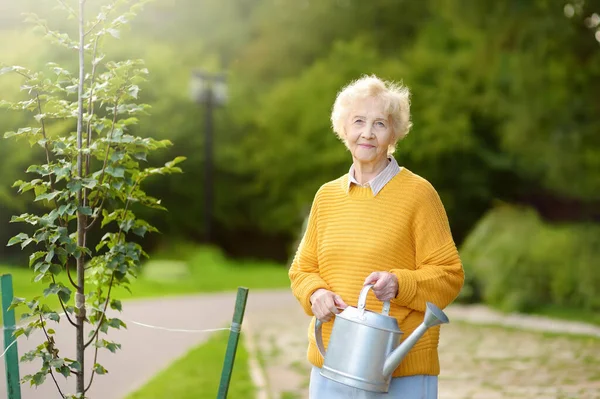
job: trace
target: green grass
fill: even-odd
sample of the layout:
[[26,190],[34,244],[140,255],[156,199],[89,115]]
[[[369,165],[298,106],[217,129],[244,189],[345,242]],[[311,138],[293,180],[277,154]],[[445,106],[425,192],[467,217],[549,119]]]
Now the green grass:
[[[226,258],[218,249],[206,247],[198,247],[182,244],[166,248],[152,255],[149,261],[144,264],[143,272],[131,286],[132,294],[123,288],[119,288],[113,291],[113,297],[121,300],[200,293],[236,290],[238,286],[244,286],[251,290],[256,289],[283,288],[290,287],[286,269],[283,265],[262,261],[237,261]],[[13,278],[14,296],[30,299],[42,294],[44,284],[32,282],[33,273],[30,269],[4,266],[0,265],[0,275],[10,273]],[[57,297],[53,295],[46,299],[46,303],[55,310],[60,308]],[[58,279],[66,284],[66,276],[60,275]],[[17,314],[24,312],[26,307],[18,307]]]
[[506,332],[525,333],[536,334],[541,339],[548,339],[565,338],[574,341],[593,343],[600,343],[600,338],[594,335],[574,333],[564,332],[544,331],[524,329],[517,326],[507,325],[496,322],[483,322],[469,321],[455,320],[451,323],[468,327],[478,326],[481,328],[486,328],[502,330]]
[[[205,292],[213,292],[235,290],[239,286],[244,286],[250,289],[258,289],[281,288],[289,287],[289,281],[286,268],[282,265],[270,262],[249,260],[243,261],[236,261],[226,258],[219,250],[212,248],[192,248],[185,246],[181,246],[164,250],[154,255],[146,265],[144,273],[131,289],[137,297]],[[180,278],[165,278],[164,274],[176,274]],[[181,264],[187,265],[187,270],[182,270]]]
[[[162,399],[166,398],[193,399],[215,398],[217,394],[220,380],[228,336],[228,331],[212,335],[208,341],[192,350],[158,374],[143,387],[126,398],[129,399]],[[245,399],[254,397],[254,389],[248,369],[248,354],[240,338],[227,398],[232,399]]]
[[594,324],[600,326],[600,312],[595,312],[590,310],[569,308],[556,305],[553,305],[534,310],[536,311],[532,313],[560,320],[579,321]]

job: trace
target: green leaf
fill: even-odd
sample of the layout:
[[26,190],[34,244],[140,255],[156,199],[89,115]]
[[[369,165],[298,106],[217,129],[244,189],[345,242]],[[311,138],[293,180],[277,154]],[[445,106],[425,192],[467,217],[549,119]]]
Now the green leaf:
[[35,128],[28,127],[24,128],[19,128],[17,132],[11,131],[7,132],[4,134],[4,138],[10,138],[16,136],[20,136],[26,134],[30,134],[34,135],[40,132],[42,128]]
[[105,346],[110,352],[115,353],[116,353],[116,350],[121,348],[121,345],[113,342],[107,342]]
[[43,167],[39,165],[31,165],[27,168],[26,172],[29,173],[36,173],[41,175],[45,175],[47,174]]
[[135,159],[143,161],[147,161],[147,154],[144,152],[136,152],[138,153],[134,153],[133,156]]
[[74,370],[77,371],[81,371],[81,364],[77,361],[67,358],[64,359],[66,363],[69,363],[69,367]]
[[55,263],[54,263],[52,264],[51,264],[48,271],[53,275],[57,275],[61,273],[63,267]]
[[115,167],[111,166],[109,166],[105,169],[105,173],[114,177],[119,178],[123,178],[125,174],[125,170],[124,168],[119,166]]
[[73,215],[74,214],[76,209],[77,209],[75,204],[73,203],[69,203],[60,206],[57,211],[59,216],[64,216],[65,214],[69,215]]
[[53,192],[37,195],[34,201],[48,200],[49,201],[53,200],[62,193],[60,192],[62,191],[53,191]]
[[97,186],[98,180],[91,178],[84,178],[82,181],[83,188],[84,187],[90,189],[92,189]]
[[10,239],[7,245],[7,246],[11,246],[21,242],[29,238],[30,237],[26,234],[24,233],[20,233]]
[[24,183],[19,189],[19,192],[23,193],[35,188],[37,185],[41,184],[45,184],[45,182],[43,180],[39,179],[35,178],[37,179],[34,179],[29,182]]
[[71,295],[71,291],[69,288],[65,287],[61,287],[61,289],[58,293],[57,292],[58,296],[63,303],[67,303],[70,299]]
[[51,247],[49,251],[47,253],[45,258],[45,262],[51,263],[54,257],[54,247]]
[[34,266],[34,271],[37,272],[42,273],[46,273],[50,268],[51,264],[47,262],[43,261],[39,262],[37,262]]
[[[130,118],[123,119],[119,121],[123,126],[128,126],[137,124],[139,122],[138,118],[134,117],[128,117]],[[134,155],[135,157],[135,154]]]
[[15,69],[16,68],[12,66],[8,66],[6,67],[0,68],[0,75],[7,74],[5,73],[13,72]]
[[120,327],[128,328],[124,322],[117,318],[113,318],[108,321],[109,326],[113,328],[120,329]]
[[105,30],[109,33],[109,34],[115,38],[119,39],[120,38],[120,34],[118,30],[110,28]]
[[40,311],[42,312],[44,316],[48,314],[53,312],[53,311],[47,304],[43,304],[41,307]]
[[70,174],[71,169],[70,165],[66,165],[68,166],[58,167],[58,166],[53,169],[53,171],[56,177],[56,182],[58,182],[63,179],[69,176]]
[[35,262],[37,260],[45,255],[47,253],[44,251],[39,251],[32,253],[29,257],[29,267],[31,267]]
[[64,359],[60,358],[55,358],[57,359],[52,359],[49,363],[51,367],[59,368],[63,366],[65,364]]
[[128,269],[128,267],[127,263],[123,262],[122,263],[121,262],[116,270],[124,275],[125,275]]
[[18,328],[14,331],[13,335],[16,339],[17,338],[25,333],[24,329],[22,328]]
[[82,184],[81,180],[71,180],[67,185],[68,190],[72,193],[77,193],[81,190],[82,186]]
[[32,225],[36,225],[39,221],[39,217],[37,216],[26,213],[25,213],[18,216],[12,216],[10,221],[11,223],[18,222],[25,222]]
[[35,296],[37,297],[32,298],[32,300],[28,302],[27,301],[27,306],[32,310],[36,310],[39,305],[39,300],[40,296]]
[[96,57],[92,62],[92,63],[97,65],[99,63],[105,58],[105,55],[103,55]]
[[107,241],[102,241],[98,244],[97,244],[95,248],[96,252],[98,252],[104,247],[108,244]]
[[111,162],[117,162],[121,161],[125,157],[126,153],[125,151],[113,151],[110,158]]
[[139,226],[134,228],[133,227],[132,232],[135,234],[143,238],[148,229],[144,226]]
[[106,374],[107,372],[107,370],[101,365],[97,363],[94,366],[94,370],[97,374],[102,375]]
[[137,85],[133,85],[129,87],[128,92],[129,95],[136,99],[138,98],[139,88]]
[[[103,209],[102,210],[102,219],[101,226],[102,228],[107,224],[114,220],[114,216],[111,215],[105,208]],[[104,241],[105,239],[110,237],[110,233],[107,233],[103,236],[101,241]]]
[[33,239],[31,238],[29,238],[25,240],[21,243],[21,249],[25,248],[28,245],[32,242],[33,242]]
[[115,310],[122,311],[122,305],[121,301],[116,299],[112,299],[110,303],[110,308]]
[[172,168],[173,166],[186,160],[186,157],[182,156],[179,156],[177,157],[171,161],[166,163],[165,166],[169,168]]
[[49,295],[56,294],[59,292],[61,287],[57,284],[55,283],[51,283],[50,286],[45,289],[44,289],[43,293],[44,297],[48,297]]
[[38,386],[42,384],[45,381],[47,372],[44,372],[41,371],[36,373],[32,376],[31,383],[32,387],[34,385]]
[[65,365],[57,369],[58,372],[62,374],[65,378],[70,376],[71,375],[71,371],[69,367]]
[[125,183],[121,180],[117,181],[113,181],[112,183],[112,186],[113,190],[121,191],[123,188],[124,184]]
[[33,349],[23,354],[22,358],[21,356],[21,361],[25,362],[29,362],[35,360],[38,356],[38,351],[37,349]]
[[122,221],[119,226],[124,232],[129,232],[129,231],[133,226],[135,222],[133,219],[128,219],[123,221]]
[[102,339],[95,343],[96,348],[97,347],[102,347],[106,348],[111,352],[116,354],[116,350],[121,348],[121,345],[119,344]]
[[13,297],[13,299],[10,306],[9,306],[8,310],[10,310],[14,309],[25,302],[25,298],[17,297]]
[[92,209],[89,207],[85,206],[83,207],[78,207],[78,211],[84,215],[89,216],[93,215],[92,214]]

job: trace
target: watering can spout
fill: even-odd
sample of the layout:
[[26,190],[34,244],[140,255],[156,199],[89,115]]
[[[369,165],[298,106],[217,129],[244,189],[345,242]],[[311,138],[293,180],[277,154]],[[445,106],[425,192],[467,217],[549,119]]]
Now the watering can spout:
[[393,352],[389,354],[384,364],[383,371],[384,376],[389,377],[398,366],[410,350],[428,329],[431,327],[449,322],[449,320],[445,313],[435,305],[427,301],[426,305],[426,309],[423,322],[414,330],[412,334],[402,341],[402,342]]

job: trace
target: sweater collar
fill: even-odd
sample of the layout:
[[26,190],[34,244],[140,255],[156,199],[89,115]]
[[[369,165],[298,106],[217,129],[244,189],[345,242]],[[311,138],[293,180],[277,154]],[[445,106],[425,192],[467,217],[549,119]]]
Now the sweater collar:
[[388,182],[400,172],[402,168],[398,164],[394,157],[387,157],[390,161],[384,170],[383,170],[374,178],[367,183],[362,185],[357,181],[354,174],[355,172],[354,164],[352,164],[348,173],[348,181],[347,190],[348,192],[353,183],[354,184],[363,187],[370,187],[374,197],[379,193]]

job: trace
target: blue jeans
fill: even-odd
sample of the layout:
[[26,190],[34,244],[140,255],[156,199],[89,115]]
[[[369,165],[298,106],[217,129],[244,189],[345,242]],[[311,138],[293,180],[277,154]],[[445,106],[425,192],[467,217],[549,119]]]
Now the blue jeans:
[[320,369],[313,366],[310,377],[309,396],[310,399],[411,399],[437,399],[438,395],[438,376],[421,375],[392,378],[388,393],[381,393],[371,392],[347,386],[328,379],[320,375]]

